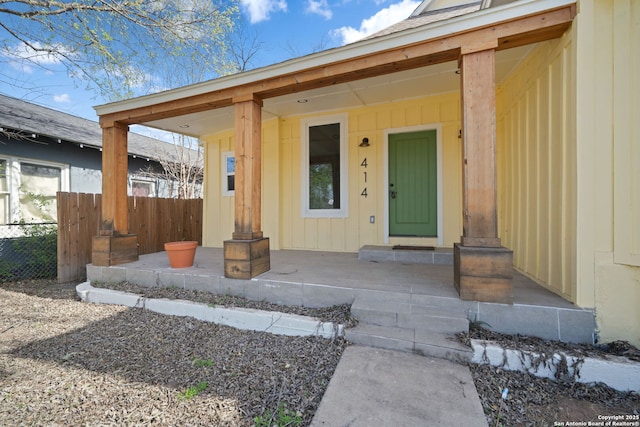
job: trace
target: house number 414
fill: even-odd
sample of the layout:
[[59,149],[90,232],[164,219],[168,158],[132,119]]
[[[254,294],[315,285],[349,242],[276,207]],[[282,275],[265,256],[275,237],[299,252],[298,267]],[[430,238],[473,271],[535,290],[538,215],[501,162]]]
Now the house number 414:
[[[364,179],[364,183],[366,184],[367,182],[367,173],[366,169],[368,165],[367,160],[367,158],[364,158],[360,165],[362,167],[366,170],[363,171]],[[366,198],[368,196],[367,187],[365,186],[360,195]]]

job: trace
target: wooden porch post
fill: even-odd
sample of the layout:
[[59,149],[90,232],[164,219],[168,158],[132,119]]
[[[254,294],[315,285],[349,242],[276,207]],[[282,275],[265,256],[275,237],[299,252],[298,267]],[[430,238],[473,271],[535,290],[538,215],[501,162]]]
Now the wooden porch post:
[[264,237],[261,228],[261,128],[262,124],[261,115],[262,100],[251,95],[247,97],[234,99],[235,122],[235,226],[232,239],[224,242],[224,263],[225,277],[243,279],[249,279],[270,270],[269,239]]
[[118,123],[112,123],[110,127],[103,127],[102,174],[102,192],[101,219],[99,235],[94,237],[92,243],[92,264],[100,266],[109,266],[138,260],[137,236],[128,233],[127,187],[128,169],[128,151],[127,146],[128,126]]
[[481,46],[462,48],[460,64],[462,112],[463,160],[463,233],[459,244],[454,245],[454,276],[456,288],[462,299],[490,302],[512,303],[512,251],[501,246],[497,225],[496,148],[495,51],[497,40]]

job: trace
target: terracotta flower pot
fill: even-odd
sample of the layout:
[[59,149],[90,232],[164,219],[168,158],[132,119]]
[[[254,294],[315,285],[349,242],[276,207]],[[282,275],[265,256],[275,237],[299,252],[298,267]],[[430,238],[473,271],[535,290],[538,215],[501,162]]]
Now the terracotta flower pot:
[[164,247],[169,259],[170,266],[173,268],[182,268],[191,267],[193,264],[196,250],[198,243],[197,241],[178,241],[176,242],[169,242],[164,244]]

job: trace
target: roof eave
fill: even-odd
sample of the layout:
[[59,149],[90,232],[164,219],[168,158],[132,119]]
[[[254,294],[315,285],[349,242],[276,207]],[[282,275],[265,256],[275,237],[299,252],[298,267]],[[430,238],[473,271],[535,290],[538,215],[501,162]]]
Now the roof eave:
[[264,67],[158,93],[102,105],[94,107],[99,116],[145,107],[189,97],[231,88],[282,75],[294,73],[327,64],[340,62],[364,56],[373,52],[378,52],[437,38],[476,28],[480,28],[521,17],[567,6],[575,3],[575,0],[523,0],[502,6],[483,10],[451,19],[401,31],[371,39],[367,39],[340,47],[289,60]]

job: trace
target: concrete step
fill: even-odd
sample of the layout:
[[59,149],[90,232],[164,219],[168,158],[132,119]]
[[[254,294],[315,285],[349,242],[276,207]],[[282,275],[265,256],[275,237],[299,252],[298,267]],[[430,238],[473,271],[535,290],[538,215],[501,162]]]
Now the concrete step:
[[364,298],[359,298],[352,304],[351,313],[360,323],[391,327],[407,328],[444,334],[452,334],[468,331],[469,321],[465,312],[461,307],[449,308],[443,306],[418,304],[407,302],[384,301]]
[[471,349],[458,343],[454,336],[435,332],[408,328],[391,327],[359,323],[357,327],[345,329],[345,338],[352,343],[374,347],[414,353],[420,355],[445,359],[461,363],[468,363],[474,354]]
[[397,295],[391,293],[383,295],[372,295],[358,297],[351,306],[351,313],[359,322],[357,327],[345,330],[345,337],[353,343],[375,347],[415,353],[427,356],[442,358],[459,362],[468,362],[472,356],[471,349],[460,345],[455,338],[455,333],[468,331],[469,323],[464,305],[448,299],[418,298],[407,295]]
[[419,250],[395,249],[391,246],[385,246],[365,245],[358,251],[358,259],[367,261],[386,262],[398,262],[412,264],[436,264],[453,265],[453,253],[452,248],[436,248],[433,250]]

